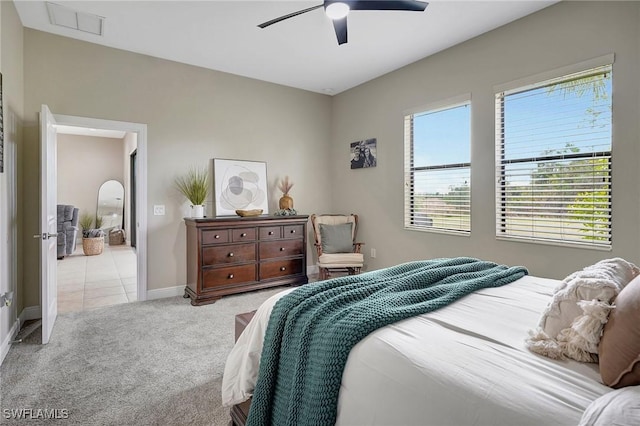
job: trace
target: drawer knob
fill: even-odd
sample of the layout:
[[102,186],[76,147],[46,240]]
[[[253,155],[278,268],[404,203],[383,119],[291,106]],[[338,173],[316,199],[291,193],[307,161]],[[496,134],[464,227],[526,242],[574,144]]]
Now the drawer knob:
[[239,236],[244,237],[248,236],[247,235],[246,233],[243,233]]
[[286,270],[286,266],[285,268],[284,266],[280,268],[280,271],[285,271]]
[[216,234],[214,238],[217,239],[221,238],[220,237],[220,236]]
[[234,255],[234,253],[232,252],[231,253],[230,252],[228,256],[230,257],[233,257]]
[[234,277],[234,275],[233,274],[229,274],[228,277],[228,279],[233,279]]
[[286,248],[282,247],[281,246],[280,251],[285,251],[285,249]]
[[294,229],[293,229],[290,231],[292,234],[297,232],[296,231],[295,229]]
[[268,234],[268,235],[272,235],[275,233],[273,231],[269,231]]

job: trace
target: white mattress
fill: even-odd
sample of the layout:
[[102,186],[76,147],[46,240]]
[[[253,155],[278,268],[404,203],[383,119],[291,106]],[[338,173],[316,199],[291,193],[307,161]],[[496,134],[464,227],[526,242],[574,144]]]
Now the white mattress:
[[[573,361],[555,361],[532,353],[523,346],[528,330],[536,326],[541,312],[545,308],[558,281],[526,276],[516,282],[500,288],[485,289],[470,295],[445,308],[384,327],[367,336],[352,349],[344,371],[339,399],[337,425],[576,425],[590,402],[612,390],[602,384],[596,364],[584,364]],[[262,305],[230,354],[225,367],[221,399],[225,405],[233,405],[249,398],[256,382],[264,333],[271,309],[277,298],[293,290],[288,290],[271,298]]]

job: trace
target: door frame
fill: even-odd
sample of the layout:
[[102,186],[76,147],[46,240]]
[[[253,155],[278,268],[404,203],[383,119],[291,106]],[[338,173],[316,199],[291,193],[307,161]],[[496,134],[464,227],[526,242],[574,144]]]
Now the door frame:
[[[147,300],[147,184],[147,124],[74,116],[53,114],[58,125],[121,131],[137,133],[137,163],[135,196],[137,228],[136,226],[137,298],[138,302]],[[136,225],[131,223],[132,227]]]

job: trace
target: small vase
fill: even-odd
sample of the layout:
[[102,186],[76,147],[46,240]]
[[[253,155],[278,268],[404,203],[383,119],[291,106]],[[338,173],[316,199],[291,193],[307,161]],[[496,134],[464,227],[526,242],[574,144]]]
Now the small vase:
[[192,205],[191,208],[191,218],[203,218],[204,216],[204,206],[202,205]]
[[293,205],[293,200],[288,194],[284,194],[279,200],[279,209],[283,210],[292,209],[293,209],[294,203]]

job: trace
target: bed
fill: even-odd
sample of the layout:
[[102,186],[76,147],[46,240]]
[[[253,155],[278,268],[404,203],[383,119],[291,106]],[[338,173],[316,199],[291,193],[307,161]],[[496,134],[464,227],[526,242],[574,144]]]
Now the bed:
[[[335,425],[578,425],[589,404],[613,390],[603,384],[597,363],[583,363],[571,360],[554,360],[533,353],[524,346],[527,333],[538,321],[560,281],[527,275],[501,287],[478,290],[445,307],[391,324],[369,334],[351,349],[343,371],[336,411]],[[296,289],[288,289],[265,301],[241,335],[228,358],[223,379],[222,398],[224,405],[231,406],[249,400],[255,389],[265,333],[272,310],[278,300]]]

